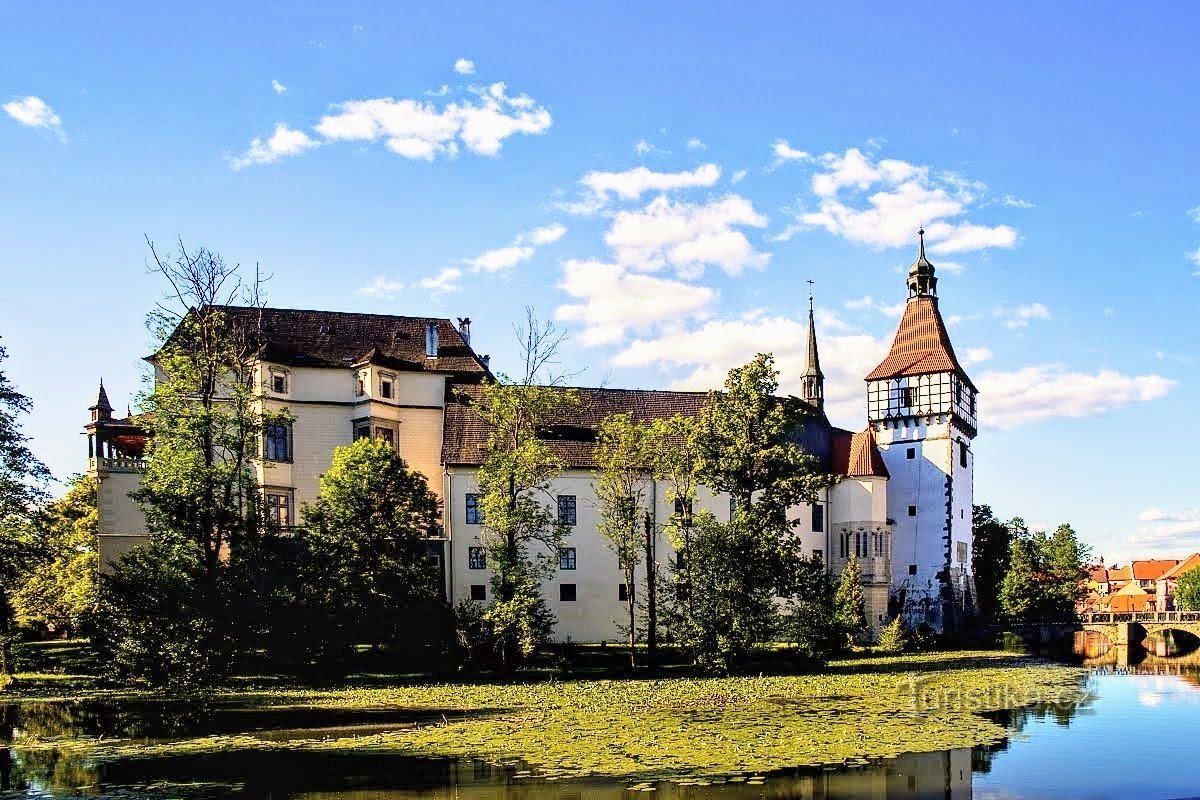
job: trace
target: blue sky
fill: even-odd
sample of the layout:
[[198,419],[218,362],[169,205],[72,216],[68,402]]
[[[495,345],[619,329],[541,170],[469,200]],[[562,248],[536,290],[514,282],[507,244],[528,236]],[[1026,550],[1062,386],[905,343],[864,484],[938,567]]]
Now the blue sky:
[[512,326],[528,303],[573,334],[564,358],[591,384],[703,388],[761,349],[776,352],[786,389],[796,387],[808,279],[814,280],[832,418],[851,429],[865,425],[865,375],[891,339],[919,224],[924,223],[954,344],[981,390],[976,501],[1043,526],[1069,520],[1109,558],[1200,550],[1200,508],[1189,435],[1196,406],[1200,235],[1194,35],[1200,11],[1183,5],[1056,4],[1028,12],[945,4],[824,7],[680,4],[258,5],[215,3],[188,15],[161,4],[0,7],[0,332],[10,352],[8,372],[37,405],[27,427],[45,460],[60,478],[83,468],[85,411],[101,375],[118,406],[137,390],[148,342],[142,319],[163,288],[145,269],[147,235],[163,246],[179,237],[271,274],[272,305],[473,318],[475,343],[502,369],[513,361]]

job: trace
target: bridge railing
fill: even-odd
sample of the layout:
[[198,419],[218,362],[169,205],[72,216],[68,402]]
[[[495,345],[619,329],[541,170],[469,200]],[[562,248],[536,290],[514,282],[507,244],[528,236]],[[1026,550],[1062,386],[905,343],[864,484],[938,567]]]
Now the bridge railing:
[[1128,612],[1122,613],[1100,612],[1079,614],[1079,621],[1085,624],[1112,624],[1132,622],[1147,623],[1176,623],[1187,622],[1191,623],[1200,622],[1200,612],[1192,611],[1152,611],[1148,612]]

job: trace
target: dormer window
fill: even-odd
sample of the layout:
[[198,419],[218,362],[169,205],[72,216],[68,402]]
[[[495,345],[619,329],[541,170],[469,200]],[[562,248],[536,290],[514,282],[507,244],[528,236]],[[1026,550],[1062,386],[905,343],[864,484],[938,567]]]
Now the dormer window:
[[394,383],[392,377],[382,377],[380,381],[380,397],[384,399],[393,399],[394,393]]
[[356,376],[355,391],[355,397],[361,397],[366,394],[366,372],[360,373]]
[[270,388],[272,393],[283,395],[287,394],[289,390],[289,385],[288,374],[283,371],[272,370],[270,374]]

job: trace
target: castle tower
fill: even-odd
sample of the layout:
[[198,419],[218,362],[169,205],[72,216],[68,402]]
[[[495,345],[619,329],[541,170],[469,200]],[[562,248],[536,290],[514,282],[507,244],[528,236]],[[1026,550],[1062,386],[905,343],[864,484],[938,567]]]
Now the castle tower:
[[807,356],[806,368],[801,377],[801,398],[809,403],[817,409],[823,409],[824,393],[824,376],[820,368],[813,307],[813,297],[810,289],[809,302]]
[[938,306],[936,268],[927,260],[921,229],[918,257],[907,274],[908,301],[887,357],[866,377],[868,388],[868,416],[889,473],[888,516],[892,524],[892,606],[911,627],[925,621],[937,631],[954,630],[974,608],[974,590],[971,566],[972,549],[973,457],[971,446],[977,431],[976,408],[977,389],[958,362]]

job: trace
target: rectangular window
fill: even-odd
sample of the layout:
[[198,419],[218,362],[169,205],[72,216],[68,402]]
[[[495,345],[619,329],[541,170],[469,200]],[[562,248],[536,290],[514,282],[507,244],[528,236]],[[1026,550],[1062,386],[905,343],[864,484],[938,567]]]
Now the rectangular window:
[[968,467],[968,450],[965,442],[960,441],[959,444],[960,466],[964,467]]
[[576,584],[572,583],[559,584],[560,592],[560,601],[567,602],[572,602],[576,601]]
[[291,518],[291,493],[267,491],[266,498],[268,520],[273,524],[281,528],[290,527],[292,523]]
[[967,559],[968,549],[966,542],[957,542],[956,545],[957,554],[959,563],[966,563]]
[[480,505],[480,495],[473,493],[467,493],[465,497],[465,522],[468,524],[482,524],[482,515]]
[[963,396],[963,386],[960,380],[956,379],[955,382],[955,396],[957,405],[961,405],[963,401],[962,394]]
[[824,532],[824,508],[822,503],[814,503],[812,506],[812,531],[817,532]]
[[812,552],[812,556],[815,561],[819,561],[823,560],[823,550],[819,549],[814,549]]
[[366,393],[366,381],[365,374],[360,374],[356,376],[355,391],[355,396],[360,397],[364,396]]
[[976,396],[973,392],[969,394],[969,415],[973,418],[976,414]]
[[914,407],[917,405],[918,391],[916,387],[906,387],[902,390],[903,406]]
[[384,399],[393,399],[393,380],[386,378],[382,378],[380,382],[380,396]]
[[266,425],[263,434],[264,441],[263,454],[265,459],[269,461],[286,462],[291,460],[291,427],[286,425]]
[[379,440],[384,441],[388,444],[395,447],[394,432],[391,428],[381,426],[377,426],[375,429],[375,438]]
[[277,394],[286,394],[288,391],[288,384],[287,375],[284,373],[271,373],[271,383],[272,391]]
[[486,553],[485,548],[478,546],[473,546],[468,548],[468,568],[474,570],[481,570],[486,568]]
[[626,583],[622,583],[618,585],[618,598],[620,602],[628,602],[628,587]]
[[916,451],[914,447],[909,447],[906,451],[906,460],[914,460],[916,457]]
[[[674,502],[674,513],[677,515],[685,516],[690,518],[692,511],[692,502],[689,500],[686,501],[682,498],[676,498]],[[731,498],[731,507],[734,502]]]
[[908,516],[913,517],[917,516],[917,506],[913,505],[908,505]]
[[557,510],[558,520],[559,524],[574,526],[576,522],[577,499],[575,495],[558,495],[557,500]]
[[354,430],[353,439],[356,441],[360,439],[369,438],[371,434],[371,425],[369,421],[362,421],[354,423]]
[[483,584],[474,584],[470,586],[471,600],[476,601],[486,601],[486,586]]
[[917,565],[913,564],[909,564],[909,574],[915,576],[917,573]]
[[563,547],[559,549],[559,568],[562,570],[573,570],[577,569],[576,552],[576,547]]

